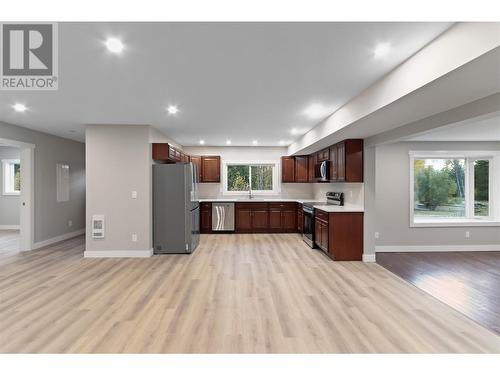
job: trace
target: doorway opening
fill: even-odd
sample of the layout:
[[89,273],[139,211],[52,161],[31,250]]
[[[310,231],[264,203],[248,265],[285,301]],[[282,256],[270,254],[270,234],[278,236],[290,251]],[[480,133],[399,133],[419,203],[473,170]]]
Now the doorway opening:
[[33,186],[34,178],[34,145],[7,139],[0,138],[0,255],[10,255],[15,254],[21,251],[31,250],[33,247],[33,223],[34,219],[33,204],[33,199],[34,191]]

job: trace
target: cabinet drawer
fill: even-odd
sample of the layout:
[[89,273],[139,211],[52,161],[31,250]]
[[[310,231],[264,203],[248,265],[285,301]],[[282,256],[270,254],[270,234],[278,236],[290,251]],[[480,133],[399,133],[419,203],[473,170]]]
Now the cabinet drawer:
[[269,208],[272,209],[293,210],[296,208],[296,203],[294,202],[272,202],[274,203],[269,203]]
[[236,203],[235,205],[235,209],[243,209],[262,210],[262,209],[266,210],[268,209],[268,205],[267,203],[259,202],[246,202],[242,203]]
[[326,212],[322,211],[318,209],[315,209],[315,217],[321,220],[328,222],[329,218],[329,214]]

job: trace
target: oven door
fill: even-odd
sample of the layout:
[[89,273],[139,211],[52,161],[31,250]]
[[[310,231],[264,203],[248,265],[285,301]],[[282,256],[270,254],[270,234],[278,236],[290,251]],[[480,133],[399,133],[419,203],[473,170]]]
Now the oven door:
[[314,246],[314,217],[313,213],[305,210],[303,212],[304,221],[303,226],[303,239],[312,249]]

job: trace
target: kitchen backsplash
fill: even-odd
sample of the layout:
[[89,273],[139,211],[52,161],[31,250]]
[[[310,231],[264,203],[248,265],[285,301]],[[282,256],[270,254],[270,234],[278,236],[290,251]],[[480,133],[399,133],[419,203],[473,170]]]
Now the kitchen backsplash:
[[327,192],[344,192],[345,205],[346,204],[354,205],[364,207],[364,183],[313,183],[313,193],[314,199],[319,201],[324,200]]
[[[281,184],[281,193],[276,196],[278,197],[292,199],[313,199],[313,184],[306,184],[286,183]],[[202,183],[198,185],[198,194],[200,199],[220,198],[224,197],[221,191],[221,183]],[[242,196],[246,196],[243,193]]]

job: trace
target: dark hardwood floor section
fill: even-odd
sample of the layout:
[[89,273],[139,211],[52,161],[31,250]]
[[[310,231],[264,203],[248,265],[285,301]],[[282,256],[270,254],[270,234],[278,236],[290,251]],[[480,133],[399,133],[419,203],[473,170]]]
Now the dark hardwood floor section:
[[482,325],[500,335],[500,252],[454,252],[438,253],[377,253],[377,263],[467,316]]

